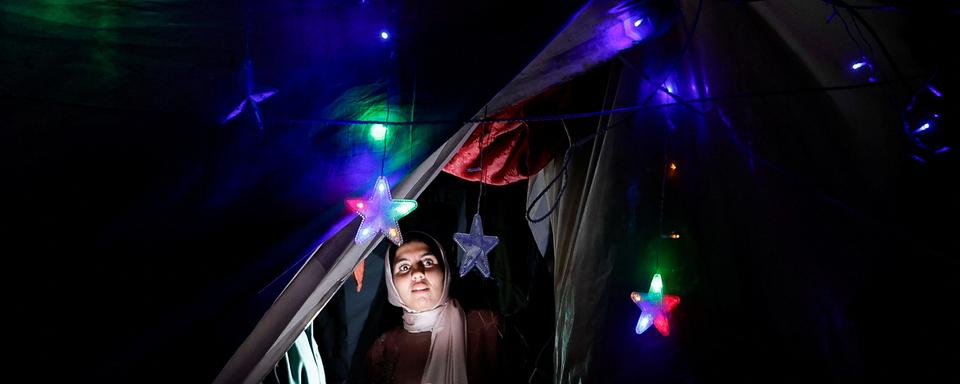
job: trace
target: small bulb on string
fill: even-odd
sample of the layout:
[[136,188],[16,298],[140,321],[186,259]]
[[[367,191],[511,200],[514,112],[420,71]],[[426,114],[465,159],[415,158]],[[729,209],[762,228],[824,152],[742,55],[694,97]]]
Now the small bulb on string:
[[623,19],[624,31],[627,37],[628,37],[635,43],[644,40],[655,33],[655,27],[650,19],[644,16],[638,16],[634,17],[628,17]]
[[677,239],[681,238],[680,237],[680,233],[677,231],[676,231],[669,232],[671,233],[661,235],[662,238]]
[[384,41],[385,41],[389,40],[391,36],[389,32],[385,30],[382,30],[379,35],[381,40]]
[[850,67],[852,71],[857,72],[861,72],[861,70],[867,70],[869,74],[868,81],[871,82],[876,82],[877,80],[874,74],[874,69],[870,61],[865,58],[861,58],[860,60],[853,63]]
[[372,138],[379,141],[384,139],[386,135],[387,131],[387,127],[383,124],[376,123],[372,125],[370,129],[370,134]]

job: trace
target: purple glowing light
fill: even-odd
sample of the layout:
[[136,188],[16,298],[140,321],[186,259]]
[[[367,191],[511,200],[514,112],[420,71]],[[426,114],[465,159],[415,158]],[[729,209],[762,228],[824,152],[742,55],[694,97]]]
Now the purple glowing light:
[[944,146],[946,147],[941,148],[934,152],[934,154],[938,154],[949,151],[950,149],[950,147],[948,146]]
[[380,35],[381,40],[383,40],[385,41],[390,39],[390,35],[388,31],[381,31],[379,37]]
[[645,39],[654,33],[654,28],[653,23],[648,20],[644,17],[639,17],[637,18],[627,18],[623,20],[624,32],[629,38],[635,42],[638,42]]
[[930,92],[934,94],[937,97],[942,97],[942,93],[935,88],[931,85],[928,85],[927,87]]
[[922,125],[913,132],[913,134],[916,134],[927,130],[931,127],[930,123],[925,123]]

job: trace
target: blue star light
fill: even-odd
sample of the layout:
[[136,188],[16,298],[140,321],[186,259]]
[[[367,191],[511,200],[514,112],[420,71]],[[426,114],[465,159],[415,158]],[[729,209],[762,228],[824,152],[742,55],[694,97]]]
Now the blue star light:
[[638,292],[631,292],[631,299],[642,311],[637,323],[635,330],[636,334],[641,334],[651,326],[649,325],[654,325],[663,336],[669,336],[669,324],[668,317],[673,308],[679,303],[680,299],[678,296],[663,294],[663,286],[662,279],[660,274],[655,274],[651,282],[650,288],[647,294],[641,294]]
[[253,86],[252,64],[249,59],[244,62],[244,69],[246,77],[246,83],[247,97],[229,114],[220,123],[224,124],[237,116],[248,106],[252,111],[257,122],[259,129],[263,130],[263,123],[260,112],[259,104],[271,96],[278,92],[274,89],[269,89],[262,92],[253,93]]
[[359,198],[346,200],[347,206],[363,218],[355,239],[356,244],[363,243],[380,232],[399,247],[403,242],[397,221],[417,208],[417,204],[415,200],[392,199],[389,185],[385,177],[380,176],[377,180],[369,198],[365,200]]
[[463,261],[460,267],[460,277],[464,276],[471,269],[475,267],[488,279],[491,275],[487,255],[499,242],[498,236],[484,236],[481,217],[478,213],[474,215],[470,230],[470,233],[454,233],[454,239],[459,246],[464,250],[465,254]]

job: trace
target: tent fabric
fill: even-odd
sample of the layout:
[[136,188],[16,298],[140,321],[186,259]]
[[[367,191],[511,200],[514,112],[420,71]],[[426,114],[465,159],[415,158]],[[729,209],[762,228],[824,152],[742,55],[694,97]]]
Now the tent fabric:
[[[930,12],[910,1],[883,1],[893,7],[858,7],[876,30],[856,30],[841,1],[705,1],[681,0],[682,19],[665,36],[635,44],[624,36],[622,14],[647,1],[590,1],[506,88],[481,105],[527,58],[530,41],[538,44],[554,31],[546,26],[582,2],[428,2],[178,1],[125,2],[36,0],[0,2],[0,92],[8,128],[2,130],[11,204],[9,249],[20,250],[6,268],[32,279],[13,283],[15,320],[14,345],[27,366],[46,364],[30,349],[57,344],[83,350],[57,373],[137,381],[211,378],[222,367],[218,382],[255,382],[270,372],[376,244],[352,244],[358,221],[343,210],[342,197],[360,195],[376,172],[408,178],[394,185],[396,198],[415,198],[478,130],[476,125],[414,127],[388,139],[386,166],[362,124],[344,127],[313,120],[328,117],[379,119],[393,103],[390,120],[451,120],[478,108],[475,118],[502,113],[552,90],[600,73],[599,91],[582,92],[597,103],[523,111],[530,115],[586,111],[645,103],[679,103],[673,106],[566,122],[574,141],[601,128],[613,128],[572,152],[563,197],[551,190],[530,215],[540,217],[559,204],[550,219],[530,225],[542,253],[557,256],[556,382],[715,381],[732,378],[768,382],[867,381],[939,381],[955,371],[949,342],[957,327],[935,312],[951,301],[958,249],[950,219],[956,216],[955,149],[940,162],[914,163],[897,113],[933,75],[957,80],[943,37],[957,35],[956,10]],[[630,290],[644,290],[654,271],[663,272],[668,293],[681,295],[670,338],[632,333],[638,309],[627,299]],[[518,181],[535,172],[546,155],[561,156],[567,141],[561,123],[551,122],[508,131],[535,162],[505,162],[499,171]],[[261,104],[262,131],[248,109],[223,126],[219,123],[247,94],[250,86],[280,90]],[[528,181],[530,201],[563,169],[559,160]],[[850,68],[851,62],[869,55],[880,82]],[[678,177],[662,183],[663,161],[670,155],[680,163]],[[402,38],[387,43],[375,38],[378,29],[392,22]],[[715,98],[687,105],[650,84],[660,84],[683,99]],[[689,34],[695,36],[681,60],[673,60]],[[681,233],[679,242],[661,238],[664,230]],[[437,49],[458,44],[480,49]],[[366,316],[347,304],[349,316]],[[845,88],[825,93],[819,86]]]
[[[35,272],[37,280],[14,287],[25,292],[12,307],[35,316],[21,318],[24,329],[57,329],[69,313],[77,333],[17,332],[16,340],[29,352],[55,342],[89,347],[58,374],[89,373],[91,381],[177,381],[186,376],[211,381],[318,244],[327,240],[351,213],[344,209],[343,198],[362,195],[380,172],[383,146],[370,143],[369,124],[331,125],[324,118],[386,118],[382,102],[391,101],[390,120],[461,121],[491,98],[582,5],[581,1],[474,2],[426,1],[162,1],[132,2],[17,0],[0,2],[0,92],[5,114],[3,140],[8,189],[11,248],[29,250],[11,262],[10,270]],[[384,173],[394,183],[460,129],[460,124],[427,124],[390,129]],[[249,107],[225,124],[221,121],[246,97],[249,85],[254,90],[276,88],[278,93],[258,104],[264,127],[261,131]],[[23,351],[24,365],[41,367],[45,364]],[[380,28],[388,28],[395,38],[385,42],[379,38]],[[481,52],[487,46],[497,46],[496,55]],[[526,23],[536,14],[536,28]]]
[[[379,242],[371,242],[361,245],[353,244],[353,237],[359,225],[359,219],[354,219],[314,251],[310,258],[298,272],[223,369],[215,381],[219,383],[235,382],[256,383],[270,371],[295,338],[300,334],[352,273],[361,258],[366,257]],[[470,124],[464,127],[392,190],[394,198],[415,198],[428,184],[474,126]]]
[[[591,353],[589,340],[593,339],[597,330],[602,327],[603,317],[594,315],[608,299],[604,294],[612,271],[611,254],[605,251],[608,245],[601,242],[602,236],[613,229],[606,227],[612,224],[605,219],[608,209],[607,200],[591,195],[597,192],[589,187],[606,188],[606,183],[594,182],[598,159],[602,153],[605,136],[597,136],[590,149],[571,154],[570,165],[565,176],[560,174],[564,158],[551,162],[530,184],[529,204],[547,186],[546,180],[556,177],[565,177],[564,196],[558,201],[560,186],[548,190],[542,199],[537,201],[531,216],[542,217],[553,209],[548,221],[552,234],[555,263],[554,269],[555,297],[555,323],[554,382],[574,382],[593,373],[589,368]],[[609,109],[615,90],[608,90],[604,98],[604,106]],[[602,118],[596,123],[597,132],[608,123],[608,119]],[[537,231],[537,223],[531,223],[533,233]],[[537,236],[543,240],[547,236]]]
[[[931,379],[949,375],[947,357],[921,344],[949,328],[940,320],[938,330],[910,328],[916,337],[891,333],[885,312],[893,310],[873,297],[894,286],[907,259],[945,266],[936,251],[914,247],[910,233],[890,230],[897,207],[909,202],[898,191],[912,180],[906,174],[915,167],[904,144],[896,100],[904,100],[902,89],[922,86],[921,81],[871,86],[835,92],[785,92],[780,96],[747,97],[724,100],[722,96],[869,83],[866,77],[848,70],[852,47],[834,42],[848,39],[839,22],[814,30],[800,25],[828,17],[832,10],[814,2],[761,2],[744,5],[705,1],[689,51],[674,61],[691,30],[699,1],[682,1],[683,24],[658,40],[624,52],[611,72],[615,83],[604,108],[670,103],[674,105],[593,118],[596,127],[609,129],[572,155],[562,198],[556,185],[540,201],[534,201],[552,179],[562,176],[564,158],[558,157],[530,180],[528,198],[535,218],[555,208],[548,221],[529,224],[542,250],[550,240],[555,253],[556,346],[555,383],[630,382],[707,382],[725,379],[768,382],[854,382],[875,380],[888,375]],[[665,292],[682,298],[671,319],[671,336],[663,337],[652,328],[639,336],[633,332],[640,310],[628,299],[631,291],[645,292],[654,273],[663,273]],[[921,71],[895,39],[889,50],[908,56],[897,64],[910,75]],[[946,299],[944,283],[930,283],[925,304]],[[900,358],[932,369],[921,374],[894,361]],[[863,336],[887,339],[866,351]],[[683,101],[718,96],[718,101],[683,104]],[[677,174],[669,175],[666,161],[678,163]],[[877,71],[895,77],[885,61]],[[883,23],[885,33],[896,35],[897,27]],[[664,236],[676,230],[679,240]],[[920,354],[902,357],[904,349]],[[898,301],[911,295],[894,293]]]
[[[352,243],[353,234],[359,225],[359,219],[354,219],[313,252],[310,258],[299,271],[217,376],[216,383],[239,382],[254,383],[267,374],[297,336],[316,315],[354,269],[360,260],[374,248],[376,244],[357,245]],[[621,24],[616,20],[611,20],[608,13],[616,5],[615,1],[595,1],[587,4],[538,56],[487,103],[485,109],[494,113],[525,100],[569,79],[613,57],[618,49],[604,44],[605,36],[595,34],[597,30]],[[416,198],[461,147],[477,124],[471,123],[463,126],[445,143],[393,188],[394,198]],[[473,115],[474,120],[483,117],[484,110]]]

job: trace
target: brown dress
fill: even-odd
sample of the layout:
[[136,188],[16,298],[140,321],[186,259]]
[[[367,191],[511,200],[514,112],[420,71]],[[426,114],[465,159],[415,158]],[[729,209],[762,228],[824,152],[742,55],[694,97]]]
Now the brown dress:
[[[427,360],[430,348],[431,332],[410,333],[399,326],[379,336],[367,354],[368,379],[370,383],[385,383],[420,384]],[[499,318],[490,310],[474,310],[466,313],[466,330],[467,334],[466,351],[467,374],[469,383],[486,383],[496,380],[498,369],[497,345],[500,337],[497,326]]]

